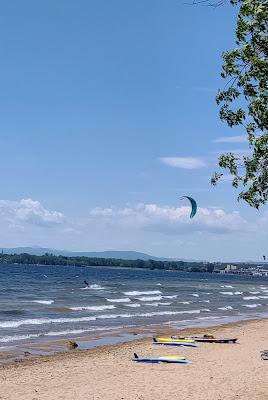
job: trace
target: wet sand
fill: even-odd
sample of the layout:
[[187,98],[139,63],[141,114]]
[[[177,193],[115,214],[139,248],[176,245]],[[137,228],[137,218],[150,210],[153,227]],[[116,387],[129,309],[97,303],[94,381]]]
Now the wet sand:
[[[260,357],[260,350],[268,348],[268,320],[254,320],[204,329],[188,329],[183,331],[187,334],[197,334],[208,332],[218,336],[234,336],[239,338],[238,344],[203,344],[198,348],[179,348],[153,345],[149,339],[132,341],[111,346],[105,346],[90,350],[76,350],[51,356],[45,356],[6,365],[0,367],[0,399],[11,400],[54,400],[58,399],[71,400],[87,399],[92,400],[166,400],[170,399],[195,400],[268,400],[268,361],[262,361]],[[141,356],[183,355],[192,360],[193,364],[139,364],[131,361],[134,351]]]

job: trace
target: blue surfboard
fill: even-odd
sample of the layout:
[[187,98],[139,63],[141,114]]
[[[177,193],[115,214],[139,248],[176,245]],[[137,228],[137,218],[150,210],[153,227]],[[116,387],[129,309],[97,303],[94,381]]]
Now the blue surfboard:
[[159,358],[133,358],[132,361],[144,363],[182,363],[184,364],[192,362],[190,360],[182,359],[167,358],[161,357]]

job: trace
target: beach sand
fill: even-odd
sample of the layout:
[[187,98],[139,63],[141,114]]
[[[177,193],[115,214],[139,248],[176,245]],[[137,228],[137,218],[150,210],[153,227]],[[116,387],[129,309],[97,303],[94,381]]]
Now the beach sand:
[[[193,400],[268,400],[268,362],[260,359],[260,350],[268,348],[268,320],[256,320],[204,329],[202,333],[207,332],[220,336],[239,337],[238,344],[203,344],[198,348],[177,348],[165,346],[158,346],[151,344],[151,340],[141,340],[84,351],[73,351],[52,356],[39,358],[11,364],[0,367],[0,400],[41,400],[45,399],[54,400],[85,400],[166,400],[170,399]],[[141,356],[185,355],[193,364],[139,364],[131,361],[134,351]],[[188,329],[187,333],[201,333],[200,329]]]

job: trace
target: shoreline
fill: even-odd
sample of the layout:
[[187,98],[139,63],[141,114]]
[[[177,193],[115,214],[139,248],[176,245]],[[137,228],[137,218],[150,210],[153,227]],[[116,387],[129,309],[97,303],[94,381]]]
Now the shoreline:
[[[219,336],[233,336],[238,337],[238,344],[202,344],[197,348],[175,348],[171,346],[154,346],[149,338],[134,340],[120,344],[103,346],[88,350],[74,350],[50,356],[41,356],[0,366],[0,398],[4,400],[51,400],[58,399],[71,400],[75,399],[106,400],[166,400],[170,398],[181,398],[185,400],[267,400],[268,394],[267,363],[260,358],[260,351],[268,347],[268,338],[266,334],[268,327],[268,319],[256,319],[217,326],[209,327],[209,331],[204,328],[189,328],[180,330],[179,334],[198,334],[207,332]],[[131,361],[134,352],[141,356],[183,355],[188,359],[192,360],[192,364],[185,365],[167,364],[139,364]],[[175,333],[166,327],[159,334]]]
[[[178,334],[187,336],[194,335],[200,335],[209,331],[209,333],[214,334],[228,330],[247,326],[248,325],[259,323],[266,321],[268,327],[268,318],[256,318],[248,320],[242,320],[234,322],[222,323],[215,325],[206,325],[197,327],[173,328],[169,328],[163,325],[151,325],[143,327],[139,327],[128,335],[126,330],[122,335],[122,332],[108,336],[106,343],[98,344],[99,340],[106,339],[98,335],[59,340],[41,344],[31,343],[20,347],[38,352],[40,348],[40,354],[32,353],[32,357],[19,358],[9,360],[6,356],[6,353],[13,354],[13,352],[0,352],[0,368],[8,368],[9,366],[20,365],[24,364],[28,365],[32,362],[36,363],[44,361],[46,362],[53,359],[76,356],[77,357],[80,353],[81,357],[92,353],[93,352],[101,352],[106,350],[119,348],[128,344],[132,345],[151,342],[152,337],[161,335],[162,336],[170,336]],[[77,341],[81,345],[76,349],[71,350],[67,348],[69,341]],[[81,343],[90,341],[93,345],[87,348]],[[109,343],[111,337],[120,339],[114,343]],[[1,364],[1,358],[5,361]],[[125,336],[132,336],[132,338],[128,338]],[[267,349],[268,347],[268,338],[267,340]],[[150,329],[150,333],[146,331]]]
[[[241,324],[254,321],[268,320],[268,317],[261,317],[238,319],[235,317],[226,317],[229,321],[224,322],[225,318],[218,318],[218,324],[216,319],[210,321],[206,320],[195,322],[190,320],[186,325],[180,326],[174,322],[159,324],[150,324],[142,326],[134,326],[119,327],[115,330],[108,330],[103,332],[98,332],[81,336],[72,336],[60,339],[35,342],[26,342],[0,349],[0,368],[4,365],[9,365],[15,363],[27,361],[44,357],[54,357],[59,354],[74,353],[74,351],[68,348],[69,342],[75,342],[79,345],[75,351],[89,351],[95,349],[101,349],[102,347],[113,346],[131,342],[142,339],[145,340],[154,336],[161,335],[167,336],[174,335],[178,333],[188,335],[192,332],[202,334],[205,330],[214,331],[221,327],[234,327]],[[234,318],[236,321],[230,321]]]

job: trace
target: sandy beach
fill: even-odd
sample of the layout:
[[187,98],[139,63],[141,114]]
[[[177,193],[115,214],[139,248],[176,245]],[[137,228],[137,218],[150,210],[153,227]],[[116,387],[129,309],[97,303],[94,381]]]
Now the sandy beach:
[[[0,367],[0,399],[17,400],[62,399],[66,400],[81,399],[103,400],[104,399],[115,400],[124,399],[157,400],[177,399],[206,400],[259,399],[263,400],[268,398],[268,362],[262,361],[260,357],[260,350],[268,347],[268,320],[255,320],[211,328],[204,330],[219,336],[234,336],[239,338],[238,344],[204,344],[197,348],[172,348],[165,346],[154,346],[149,339],[139,340],[112,346],[107,346],[85,351],[74,351],[47,357],[40,357],[34,360],[28,360]],[[180,364],[137,364],[131,361],[134,351],[142,356],[184,355],[194,363],[186,365]],[[195,334],[201,333],[200,329],[189,329],[183,332]]]

